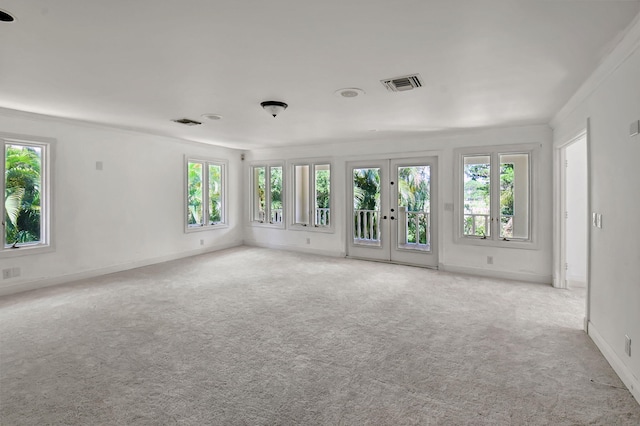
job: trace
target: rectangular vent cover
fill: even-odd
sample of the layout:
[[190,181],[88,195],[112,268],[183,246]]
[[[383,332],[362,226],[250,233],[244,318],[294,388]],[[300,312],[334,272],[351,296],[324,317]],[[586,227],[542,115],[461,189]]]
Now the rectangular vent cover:
[[181,118],[183,119],[179,119],[173,120],[174,122],[182,124],[189,126],[194,126],[203,124],[202,123],[197,121],[186,118]]
[[415,75],[410,75],[399,77],[381,80],[381,83],[390,91],[395,92],[413,90],[413,89],[422,87],[422,83],[421,78],[419,74],[413,74]]

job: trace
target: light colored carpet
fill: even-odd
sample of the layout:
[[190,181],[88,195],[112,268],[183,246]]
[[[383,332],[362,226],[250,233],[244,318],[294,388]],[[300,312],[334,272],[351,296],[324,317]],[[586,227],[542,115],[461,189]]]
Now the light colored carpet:
[[86,424],[149,425],[291,425],[398,425],[421,424],[527,425],[640,424],[640,408],[588,337],[581,330],[584,302],[574,293],[541,285],[485,279],[402,266],[243,247],[0,299],[0,412],[2,425]]

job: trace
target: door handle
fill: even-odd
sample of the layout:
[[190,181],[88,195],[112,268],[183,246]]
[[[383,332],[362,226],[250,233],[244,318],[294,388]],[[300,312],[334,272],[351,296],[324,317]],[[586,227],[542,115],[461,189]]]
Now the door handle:
[[384,217],[383,215],[383,219],[387,219],[387,218],[386,214]]
[[393,216],[391,216],[390,219],[393,220],[396,218]]

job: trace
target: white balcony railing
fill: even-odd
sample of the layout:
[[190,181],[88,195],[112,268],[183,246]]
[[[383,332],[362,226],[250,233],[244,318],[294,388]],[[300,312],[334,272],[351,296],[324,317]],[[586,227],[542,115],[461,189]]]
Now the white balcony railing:
[[[489,214],[470,214],[464,213],[464,235],[475,236],[479,235],[486,236],[490,236],[490,223],[492,219]],[[509,238],[513,236],[513,227],[514,215],[500,215],[500,237]],[[468,218],[472,219],[469,222]]]
[[315,215],[315,226],[322,227],[328,227],[330,224],[330,208],[316,208]]
[[[401,234],[399,237],[400,244],[404,246],[424,246],[427,250],[430,245],[430,241],[431,237],[430,232],[430,212],[420,211],[407,211],[405,207],[399,207],[399,221],[404,224],[400,229]],[[413,228],[413,235],[411,236],[410,228]]]
[[380,239],[379,216],[379,211],[375,210],[354,210],[354,240],[361,242],[378,242]]
[[[270,212],[271,217],[269,223],[276,224],[282,223],[283,216],[282,214],[283,210],[281,209],[272,209]],[[265,211],[261,210],[258,213],[259,222],[264,223],[265,221],[265,215],[266,217]]]

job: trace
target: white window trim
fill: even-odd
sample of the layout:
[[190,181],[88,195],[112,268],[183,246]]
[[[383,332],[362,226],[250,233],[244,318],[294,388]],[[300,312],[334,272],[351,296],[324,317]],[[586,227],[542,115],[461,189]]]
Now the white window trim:
[[[183,221],[185,233],[199,232],[229,227],[228,220],[228,180],[227,176],[228,172],[228,161],[219,159],[206,158],[195,156],[185,156],[184,167],[184,186],[183,184],[184,192],[183,208],[184,214]],[[208,217],[208,176],[208,172],[205,172],[209,164],[217,165],[221,166],[221,170],[222,200],[223,204],[221,214],[221,222],[214,224],[208,224],[208,220],[202,225],[188,226],[188,209],[186,208],[188,204],[188,163],[193,162],[203,163],[203,192],[205,199],[203,217]],[[204,188],[207,188],[205,192]]]
[[[539,216],[538,209],[540,197],[539,176],[539,160],[541,144],[535,143],[523,144],[482,146],[454,149],[454,242],[461,244],[472,245],[534,250],[539,249]],[[464,199],[463,157],[473,155],[489,155],[492,159],[500,154],[511,154],[529,153],[529,178],[530,182],[529,205],[529,239],[525,240],[519,239],[512,239],[507,241],[501,240],[498,233],[492,231],[492,236],[485,239],[477,236],[468,236],[463,234]],[[492,203],[496,202],[497,195],[492,191]],[[491,182],[494,180],[493,170]]]
[[[335,217],[333,213],[334,197],[334,175],[333,171],[334,167],[333,162],[327,159],[306,158],[304,159],[297,159],[288,161],[287,166],[289,177],[289,181],[291,182],[288,200],[289,207],[288,211],[290,219],[288,224],[290,230],[305,231],[327,233],[335,233],[334,225]],[[330,221],[329,226],[323,227],[310,225],[306,226],[302,224],[295,223],[295,203],[296,199],[295,176],[295,167],[307,165],[310,167],[310,173],[315,170],[315,166],[320,165],[326,165],[328,164],[330,168],[330,178],[329,182],[330,188],[330,196],[329,200],[330,210]],[[311,178],[309,179],[310,189],[309,187],[310,206],[315,205],[313,198],[311,189],[315,189],[315,178],[312,182]]]
[[[249,164],[249,192],[250,200],[249,205],[250,209],[249,214],[249,221],[252,226],[259,227],[263,227],[279,229],[285,229],[287,217],[287,207],[288,201],[286,196],[287,190],[286,164],[282,161],[264,161],[262,162],[253,162]],[[282,219],[280,223],[273,223],[266,221],[259,221],[254,219],[255,205],[255,192],[254,169],[258,167],[265,167],[265,194],[269,194],[269,202],[265,202],[265,216],[270,216],[270,188],[271,184],[270,173],[270,169],[274,167],[282,167],[282,191],[281,193],[283,205],[282,214]]]
[[[10,144],[39,146],[43,148],[41,168],[42,183],[41,192],[41,243],[22,245],[19,249],[5,248],[4,233],[4,225],[1,230],[2,234],[0,238],[0,258],[10,258],[28,255],[32,255],[54,251],[52,223],[54,223],[53,218],[53,204],[52,193],[54,184],[53,180],[52,165],[54,161],[54,149],[56,140],[52,138],[47,138],[6,133],[0,133],[0,141],[2,139],[3,161],[0,161],[0,172],[3,177],[4,184],[6,145]],[[3,223],[5,216],[5,206],[3,201],[0,205],[0,217]]]

